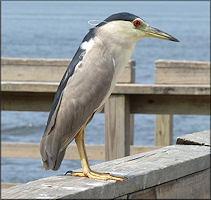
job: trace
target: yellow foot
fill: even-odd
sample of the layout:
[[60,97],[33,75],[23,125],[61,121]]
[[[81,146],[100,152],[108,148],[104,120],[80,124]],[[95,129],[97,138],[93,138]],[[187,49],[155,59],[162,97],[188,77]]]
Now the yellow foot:
[[109,180],[107,179],[119,181],[123,182],[124,181],[124,177],[118,176],[113,176],[108,173],[101,173],[97,172],[90,170],[92,171],[90,171],[87,173],[86,174],[82,172],[75,172],[69,171],[65,173],[65,176],[68,172],[69,173],[73,176],[88,177],[93,179],[104,180]]

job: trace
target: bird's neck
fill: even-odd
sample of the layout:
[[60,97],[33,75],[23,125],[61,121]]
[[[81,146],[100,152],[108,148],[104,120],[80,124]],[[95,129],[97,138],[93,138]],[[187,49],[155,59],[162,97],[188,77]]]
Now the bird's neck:
[[114,65],[115,69],[115,76],[116,82],[127,64],[133,53],[135,48],[136,42],[137,41],[125,40],[120,39],[122,38],[117,37],[113,34],[114,35],[107,35],[97,34],[96,36],[101,40],[103,44],[110,53],[113,60]]
[[122,40],[122,38],[116,36],[116,34],[108,35],[110,34],[102,34],[99,32],[97,33],[96,34],[97,38],[102,42],[102,44],[109,52],[113,61],[114,66],[114,70],[113,79],[111,85],[110,91],[108,96],[109,96],[118,80],[128,62],[132,55],[135,48],[136,42],[137,41],[126,40]]
[[133,38],[126,38],[124,34],[123,35],[115,33],[115,32],[111,34],[112,33],[108,32],[105,30],[101,31],[100,29],[96,31],[96,35],[102,42],[106,48],[110,53],[116,64],[117,65],[122,65],[126,64],[131,57],[134,51],[135,47],[137,41]]

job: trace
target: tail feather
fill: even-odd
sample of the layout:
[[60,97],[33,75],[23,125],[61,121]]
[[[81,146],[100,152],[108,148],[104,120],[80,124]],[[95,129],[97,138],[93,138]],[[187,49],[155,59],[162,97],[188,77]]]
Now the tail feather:
[[50,170],[51,169],[55,171],[58,170],[61,164],[65,154],[66,149],[64,150],[59,154],[57,159],[54,159],[51,155],[45,160],[42,159],[42,163],[41,168],[46,170]]
[[51,138],[51,135],[46,135],[48,136],[43,137],[40,142],[40,152],[42,159],[42,163],[41,168],[46,170],[50,170],[51,169],[56,171],[57,170],[58,170],[64,157],[66,149],[61,152],[59,152],[60,146],[59,142],[54,142],[52,141],[56,141]]
[[65,148],[61,153],[60,152],[55,163],[55,165],[53,169],[51,169],[55,171],[58,170],[61,164],[65,154],[66,150]]

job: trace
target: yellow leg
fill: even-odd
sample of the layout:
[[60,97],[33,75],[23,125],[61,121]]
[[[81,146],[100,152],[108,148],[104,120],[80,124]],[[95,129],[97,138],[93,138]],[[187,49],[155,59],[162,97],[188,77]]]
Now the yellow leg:
[[84,131],[86,126],[83,126],[82,128],[75,138],[75,139],[77,146],[81,161],[83,172],[71,172],[71,175],[74,176],[88,177],[94,179],[105,180],[112,179],[110,180],[115,180],[123,182],[124,178],[119,176],[113,176],[108,173],[102,173],[96,172],[91,170],[89,165],[87,156],[85,148],[84,137]]

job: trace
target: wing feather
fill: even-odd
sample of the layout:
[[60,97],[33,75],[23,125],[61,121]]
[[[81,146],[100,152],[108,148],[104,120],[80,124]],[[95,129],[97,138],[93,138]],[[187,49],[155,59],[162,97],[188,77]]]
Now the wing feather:
[[[95,38],[98,42],[94,42],[94,47],[92,47],[84,53],[80,48],[67,70],[59,86],[57,93],[56,93],[51,111],[49,115],[48,122],[43,136],[40,143],[40,152],[42,156],[42,166],[47,170],[51,169],[56,170],[58,169],[64,157],[66,148],[76,135],[83,125],[84,125],[90,121],[96,111],[107,98],[110,91],[114,73],[114,69],[113,60],[109,52],[101,40]],[[83,59],[79,58],[82,53]]]
[[[53,116],[55,111],[57,110],[59,101],[61,100],[62,93],[69,79],[74,73],[76,67],[79,62],[82,61],[85,54],[85,50],[79,47],[77,51],[69,65],[59,85],[53,101],[53,102],[49,115],[45,129],[44,133],[45,132],[50,129],[47,127],[51,124],[52,127],[54,125],[51,123],[52,117]],[[85,37],[81,43],[81,45],[84,41],[88,41],[90,38],[94,37],[94,31],[92,28],[90,31]],[[54,118],[53,121],[55,122]]]

